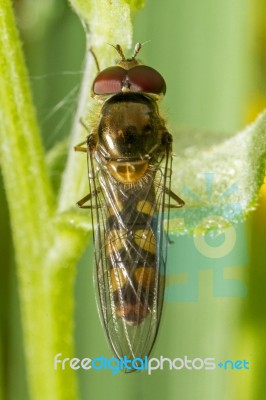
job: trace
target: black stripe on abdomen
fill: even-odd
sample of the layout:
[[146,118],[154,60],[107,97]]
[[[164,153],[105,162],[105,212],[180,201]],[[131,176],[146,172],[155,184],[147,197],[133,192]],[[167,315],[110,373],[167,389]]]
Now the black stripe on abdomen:
[[[130,324],[139,324],[147,315],[153,304],[156,281],[156,236],[152,229],[153,211],[154,209],[150,201],[140,199],[135,204],[135,210],[132,204],[130,210],[130,215],[126,214],[129,204],[124,209],[121,203],[122,208],[119,214],[119,219],[111,215],[107,222],[106,243],[106,251],[107,261],[109,268],[109,281],[115,307],[116,314]],[[120,218],[123,222],[123,229],[121,229]]]

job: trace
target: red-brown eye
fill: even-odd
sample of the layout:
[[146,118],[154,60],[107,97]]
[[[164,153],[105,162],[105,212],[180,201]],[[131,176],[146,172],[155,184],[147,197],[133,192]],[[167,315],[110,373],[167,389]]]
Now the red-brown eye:
[[149,94],[165,94],[166,90],[166,85],[164,80],[160,73],[150,67],[142,65],[138,65],[128,70],[126,70],[119,66],[109,67],[98,74],[93,83],[93,93],[96,95],[103,95],[114,94],[122,92],[123,88],[133,93],[140,92]]
[[143,65],[138,66],[134,67],[128,71],[128,75],[130,83],[130,90],[133,92],[140,92],[156,94],[165,94],[166,90],[166,84],[161,74],[154,69],[150,67]]
[[94,94],[98,95],[109,94],[113,94],[121,92],[122,90],[123,83],[127,74],[126,70],[120,67],[116,66],[112,67],[110,67],[106,69],[99,73],[99,74],[95,79],[93,85],[93,90]]

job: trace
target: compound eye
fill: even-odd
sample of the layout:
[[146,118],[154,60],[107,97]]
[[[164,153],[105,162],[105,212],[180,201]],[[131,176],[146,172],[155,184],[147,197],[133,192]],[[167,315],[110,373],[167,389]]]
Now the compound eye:
[[95,79],[92,87],[94,94],[99,95],[110,94],[114,94],[122,91],[123,81],[125,80],[126,72],[123,68],[116,66],[113,67],[110,67],[104,70],[98,74],[98,75]]
[[156,94],[165,94],[166,90],[166,84],[164,79],[159,72],[152,68],[144,65],[141,65],[134,67],[128,71],[128,75],[130,83],[130,90],[133,92],[140,92]]

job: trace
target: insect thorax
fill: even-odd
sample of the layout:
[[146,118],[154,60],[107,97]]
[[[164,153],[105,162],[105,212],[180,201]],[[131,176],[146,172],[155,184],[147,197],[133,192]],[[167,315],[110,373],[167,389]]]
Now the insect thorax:
[[163,119],[159,116],[157,105],[155,101],[141,94],[124,93],[111,97],[104,105],[102,109],[101,116],[98,128],[98,149],[104,158],[108,163],[108,168],[113,178],[122,183],[134,183],[141,179],[147,172],[149,165],[157,161],[159,156],[165,151],[163,141],[163,137],[166,130]]

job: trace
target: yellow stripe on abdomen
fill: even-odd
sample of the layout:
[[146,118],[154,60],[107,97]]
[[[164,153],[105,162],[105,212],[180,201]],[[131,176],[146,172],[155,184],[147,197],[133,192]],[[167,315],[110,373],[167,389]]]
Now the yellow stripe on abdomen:
[[150,229],[139,229],[135,231],[134,238],[135,243],[142,249],[152,254],[156,254],[156,242],[154,234],[152,230]]
[[137,205],[137,211],[138,211],[151,216],[154,214],[154,209],[155,209],[151,202],[149,201],[144,200],[140,200]]
[[152,267],[146,266],[144,267],[137,267],[134,274],[134,277],[139,286],[140,287],[153,289],[154,288],[155,280],[155,269]]

